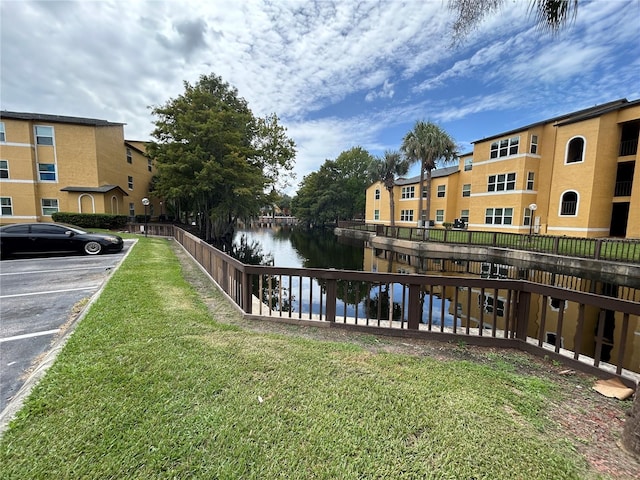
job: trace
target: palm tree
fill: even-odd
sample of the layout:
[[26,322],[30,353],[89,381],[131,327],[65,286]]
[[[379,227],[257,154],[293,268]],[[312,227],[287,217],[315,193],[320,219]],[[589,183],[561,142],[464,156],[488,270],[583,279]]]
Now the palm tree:
[[[405,135],[401,149],[410,163],[421,162],[420,170],[419,197],[418,227],[422,218],[423,206],[423,197],[427,198],[425,213],[427,221],[430,217],[431,195],[431,171],[436,168],[436,162],[440,160],[447,162],[457,158],[456,146],[449,134],[437,125],[431,122],[417,121],[413,130]],[[424,195],[421,191],[424,185]]]
[[[469,33],[475,29],[485,16],[499,14],[499,9],[505,8],[506,0],[449,0],[447,7],[457,15],[452,27],[454,44],[459,44]],[[557,34],[571,21],[575,19],[577,12],[579,0],[530,0],[529,7],[529,14],[534,17],[534,22],[540,30],[549,32],[553,35]]]
[[395,227],[395,214],[394,189],[396,177],[404,175],[408,172],[409,166],[409,162],[401,156],[400,152],[394,151],[385,151],[383,158],[376,158],[372,163],[370,169],[370,180],[374,182],[382,182],[389,193],[390,203],[390,226]]

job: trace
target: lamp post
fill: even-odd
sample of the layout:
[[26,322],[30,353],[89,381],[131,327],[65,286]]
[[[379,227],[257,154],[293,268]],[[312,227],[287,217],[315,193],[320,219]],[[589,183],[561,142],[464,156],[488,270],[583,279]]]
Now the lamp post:
[[528,206],[528,207],[530,211],[530,230],[529,234],[531,237],[533,227],[534,213],[537,209],[537,205],[534,203],[533,203]]
[[144,205],[144,234],[146,238],[147,236],[147,229],[148,221],[147,212],[147,208],[150,202],[148,198],[144,197],[142,200],[142,204]]

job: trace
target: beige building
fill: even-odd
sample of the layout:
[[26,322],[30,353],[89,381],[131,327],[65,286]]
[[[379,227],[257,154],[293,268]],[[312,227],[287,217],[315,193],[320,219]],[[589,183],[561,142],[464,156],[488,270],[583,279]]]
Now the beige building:
[[[622,99],[533,124],[476,141],[472,152],[461,155],[459,166],[433,170],[432,175],[430,220],[436,227],[462,218],[469,229],[570,236],[583,237],[615,237],[640,238],[640,169],[636,168],[640,130],[640,100],[630,101]],[[418,213],[419,176],[408,179],[399,179],[394,188],[395,222],[397,226],[417,226],[428,219]],[[390,224],[389,194],[380,181],[368,187],[366,201],[366,222],[371,223]]]
[[51,221],[51,215],[56,212],[102,213],[126,215],[132,217],[146,213],[141,199],[148,197],[152,202],[148,209],[150,215],[159,214],[160,201],[149,196],[149,190],[154,170],[151,160],[146,157],[144,142],[124,140],[124,124],[95,119],[28,113],[1,111],[0,116],[0,224],[40,221]]

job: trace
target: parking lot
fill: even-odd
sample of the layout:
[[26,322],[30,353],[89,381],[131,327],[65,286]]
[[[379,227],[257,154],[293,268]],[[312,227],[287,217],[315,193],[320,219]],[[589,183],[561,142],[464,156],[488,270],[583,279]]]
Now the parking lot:
[[93,256],[75,255],[19,258],[2,260],[0,264],[0,412],[2,412],[21,389],[30,375],[56,342],[69,328],[72,321],[115,270],[135,242],[126,239],[124,248],[120,253]]

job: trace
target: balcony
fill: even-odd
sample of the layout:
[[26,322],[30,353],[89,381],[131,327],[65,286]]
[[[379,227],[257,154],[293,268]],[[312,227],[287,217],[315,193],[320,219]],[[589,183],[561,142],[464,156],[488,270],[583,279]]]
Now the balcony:
[[618,197],[625,196],[629,196],[631,195],[632,187],[632,181],[620,181],[616,182],[615,187],[614,196]]
[[638,144],[638,139],[634,139],[630,140],[625,140],[620,142],[619,156],[631,156],[631,155],[635,156],[637,152]]

